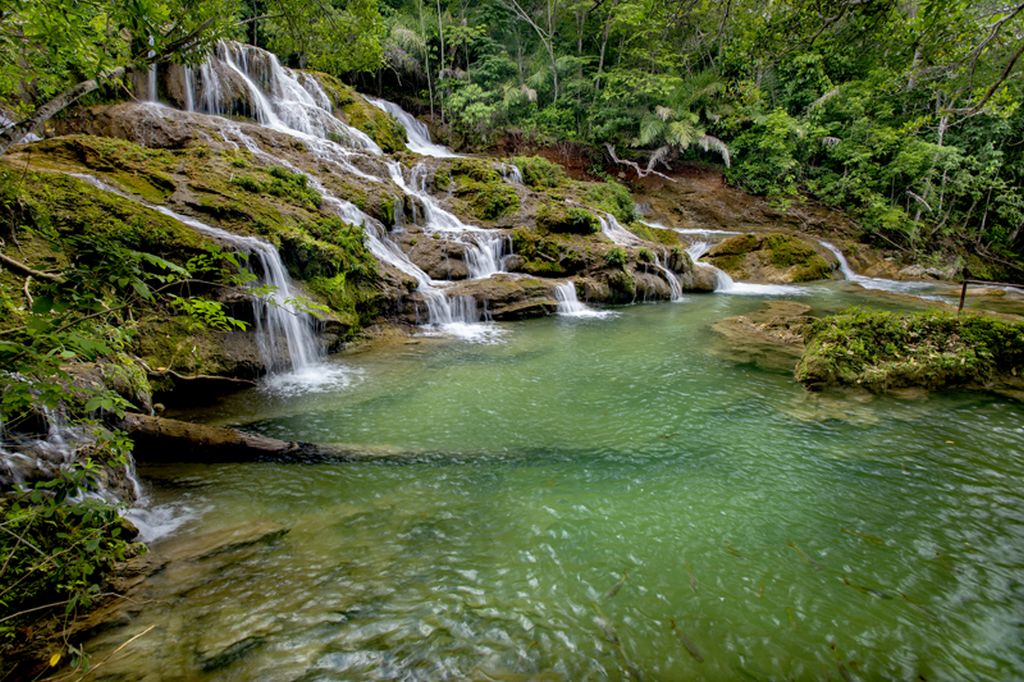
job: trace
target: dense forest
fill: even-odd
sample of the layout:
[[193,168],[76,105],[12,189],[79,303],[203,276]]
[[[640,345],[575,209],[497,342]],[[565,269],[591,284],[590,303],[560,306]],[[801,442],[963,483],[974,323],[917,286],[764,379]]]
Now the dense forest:
[[1019,271],[1024,234],[1024,125],[1021,54],[1024,49],[1024,5],[1000,2],[931,2],[880,0],[781,2],[635,2],[626,0],[442,2],[377,2],[373,0],[299,3],[272,0],[184,2],[14,3],[0,22],[0,102],[14,121],[27,117],[43,104],[78,95],[124,76],[125,68],[160,62],[196,62],[221,37],[239,38],[274,51],[289,64],[331,73],[425,113],[461,147],[479,149],[510,142],[555,146],[597,175],[618,164],[632,176],[671,172],[681,161],[721,165],[730,184],[770,197],[782,207],[804,195],[848,212],[874,240],[920,259],[953,257],[979,277]]
[[[789,444],[791,417],[800,433],[872,409],[838,399],[832,412],[771,418],[782,430],[769,438],[734,415],[753,413],[750,395],[730,414],[717,404],[720,365],[692,353],[720,342],[714,334],[768,347],[779,367],[755,373],[762,349],[742,351],[735,383],[768,381],[778,404],[801,403],[790,389],[851,388],[874,394],[965,388],[1024,397],[1024,333],[1012,284],[1024,278],[1024,2],[907,0],[483,0],[57,0],[0,2],[0,463],[28,476],[0,471],[0,673],[91,664],[69,632],[75,619],[122,589],[110,580],[146,551],[123,512],[141,493],[132,448],[175,459],[220,450],[232,462],[282,455],[332,465],[399,451],[390,441],[393,425],[418,419],[422,405],[397,418],[387,405],[416,391],[400,387],[380,401],[385,435],[368,444],[268,428],[274,418],[221,428],[173,409],[230,394],[285,404],[308,387],[275,393],[266,379],[294,374],[304,383],[345,374],[347,360],[327,357],[353,343],[405,334],[410,356],[429,357],[428,337],[446,324],[484,327],[574,312],[609,321],[621,313],[587,305],[691,301],[691,292],[806,298],[824,306],[772,299],[763,311],[734,300],[724,321],[712,305],[636,332],[636,339],[665,341],[659,373],[610,395],[615,415],[622,404],[676,426],[650,425],[651,453],[671,445],[673,458],[715,435],[696,430],[708,416],[721,417],[729,446],[764,439],[788,456],[806,446],[807,462],[833,445],[830,425],[807,443]],[[580,371],[542,385],[545,397],[614,386],[637,343],[594,336],[544,371]],[[589,590],[581,632],[595,624],[627,672],[626,650],[600,607],[633,585],[613,546],[615,581]],[[272,546],[290,530],[258,521],[224,547]],[[827,586],[918,608],[909,598],[835,573]],[[261,645],[242,638],[200,662],[211,675]],[[633,422],[622,427],[628,443],[595,441],[564,456],[570,462],[602,451],[633,452]],[[701,379],[666,394],[656,408],[630,390],[656,391],[682,368]],[[781,565],[826,576],[818,562],[787,537]],[[697,664],[705,661],[671,615],[652,621]],[[543,411],[588,425],[587,401],[574,396]],[[936,451],[955,442],[939,433],[958,402],[920,429]],[[411,119],[395,102],[429,126],[438,155],[413,146]],[[291,106],[325,124],[316,131],[270,119]],[[671,227],[666,206],[713,203]],[[955,437],[985,450],[984,417]],[[817,478],[804,493],[781,490],[780,505],[837,484]],[[507,428],[510,441],[536,430],[531,412]],[[1008,409],[997,442],[1007,451],[1018,433]],[[880,552],[918,541],[884,541],[842,528],[848,539],[870,537]],[[590,382],[591,359],[604,353],[612,369]],[[1005,288],[975,287],[962,317],[968,276]],[[459,398],[499,381],[484,371]],[[698,602],[693,572],[677,604]],[[491,370],[507,360],[495,355],[465,363]],[[524,461],[551,448],[524,439]],[[833,644],[826,663],[851,679]],[[863,490],[851,489],[850,517],[861,511]],[[424,423],[471,425],[446,413]],[[966,468],[988,475],[983,451]],[[686,414],[701,398],[709,401],[706,416]],[[476,452],[472,433],[451,452]],[[496,401],[532,410],[532,397]],[[723,547],[731,563],[743,555],[726,540]],[[283,82],[311,101],[289,100]],[[505,440],[479,449],[510,453]],[[183,104],[210,93],[212,105]],[[678,512],[666,491],[665,518]],[[331,612],[346,622],[358,609]],[[667,564],[647,579],[678,571]]]

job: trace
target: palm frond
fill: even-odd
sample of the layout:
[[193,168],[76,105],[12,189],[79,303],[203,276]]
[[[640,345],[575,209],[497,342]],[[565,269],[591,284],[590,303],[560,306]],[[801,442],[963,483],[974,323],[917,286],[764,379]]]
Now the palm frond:
[[696,141],[703,151],[712,151],[720,155],[724,164],[727,168],[731,168],[731,156],[728,147],[724,141],[714,136],[704,134]]
[[667,123],[655,115],[646,115],[640,122],[639,132],[636,146],[646,147],[652,144],[661,142],[665,138]]

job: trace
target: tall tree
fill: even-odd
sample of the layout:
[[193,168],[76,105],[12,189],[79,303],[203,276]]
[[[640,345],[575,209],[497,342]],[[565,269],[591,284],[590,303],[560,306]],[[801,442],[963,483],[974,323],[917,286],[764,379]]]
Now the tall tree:
[[0,154],[63,109],[104,84],[121,78],[130,70],[168,62],[192,62],[201,59],[215,41],[227,35],[237,24],[238,0],[51,0],[47,2],[32,0],[11,0],[0,14],[0,106],[4,115],[0,122]]

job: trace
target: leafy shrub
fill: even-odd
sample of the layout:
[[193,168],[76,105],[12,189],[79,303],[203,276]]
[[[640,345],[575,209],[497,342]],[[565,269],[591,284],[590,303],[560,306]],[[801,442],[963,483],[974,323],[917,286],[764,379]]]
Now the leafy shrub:
[[627,255],[624,249],[620,247],[614,247],[605,254],[605,261],[610,266],[624,268],[627,261]]
[[876,391],[908,386],[932,388],[961,385],[984,385],[1007,376],[1020,376],[1024,368],[1024,324],[973,315],[958,316],[943,312],[901,314],[853,308],[815,322],[806,333],[807,348],[795,371],[797,380],[812,387],[827,385],[858,385]]
[[540,156],[533,156],[529,157],[517,156],[511,160],[520,170],[523,176],[523,182],[528,186],[535,189],[553,188],[561,184],[565,177],[564,168]]
[[[0,567],[0,606],[5,614],[17,615],[50,604],[64,607],[66,612],[73,613],[79,606],[86,607],[96,598],[116,565],[141,549],[129,541],[135,532],[121,518],[116,508],[96,498],[88,497],[72,502],[72,498],[90,487],[99,470],[89,461],[83,466],[64,472],[56,479],[38,483],[29,490],[0,499],[0,528],[0,554],[6,559]],[[0,625],[0,637],[11,640],[21,619],[8,617]]]

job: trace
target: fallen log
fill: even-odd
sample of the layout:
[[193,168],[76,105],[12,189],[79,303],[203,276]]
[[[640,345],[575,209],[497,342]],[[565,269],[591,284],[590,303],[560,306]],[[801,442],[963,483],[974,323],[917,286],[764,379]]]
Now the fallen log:
[[353,461],[375,459],[380,456],[352,448],[287,441],[244,432],[230,428],[198,424],[166,418],[133,413],[127,413],[120,426],[135,442],[134,454],[137,461],[144,463],[175,462],[206,462],[210,463],[267,461],[304,463]]

